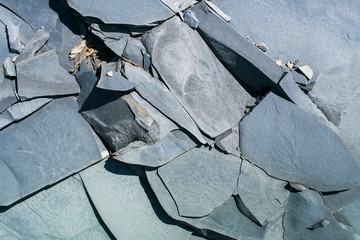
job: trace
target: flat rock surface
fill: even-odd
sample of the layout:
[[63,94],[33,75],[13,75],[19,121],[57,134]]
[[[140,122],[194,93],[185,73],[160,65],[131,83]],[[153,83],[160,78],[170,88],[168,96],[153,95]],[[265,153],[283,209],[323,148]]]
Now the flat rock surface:
[[81,173],[81,176],[89,195],[93,202],[101,217],[117,239],[179,239],[187,239],[192,233],[180,226],[166,214],[157,201],[148,184],[142,180],[136,175],[124,164],[112,159],[108,159],[97,164]]
[[[245,105],[250,96],[226,69],[222,65],[209,48],[199,34],[194,31],[177,17],[174,17],[161,25],[144,34],[142,38],[142,42],[153,59],[152,63],[157,69],[167,85],[197,124],[201,130],[211,137],[215,137],[235,125],[241,118],[245,109]],[[177,32],[172,30],[177,28]]]
[[214,149],[209,151],[207,148],[195,148],[178,157],[158,170],[159,175],[170,192],[176,202],[180,216],[195,217],[201,217],[209,214],[215,208],[219,206],[229,198],[236,189],[237,183],[237,179],[240,169],[240,159],[230,155],[224,155]]
[[107,90],[118,91],[124,92],[132,90],[135,88],[135,84],[129,81],[119,73],[115,71],[111,68],[108,66],[106,62],[102,62],[101,67],[101,75],[99,80],[96,86],[99,88]]
[[359,171],[352,156],[335,133],[325,126],[321,124],[302,110],[292,103],[285,100],[271,92],[255,108],[251,113],[240,122],[240,146],[243,156],[256,165],[265,170],[269,175],[292,182],[296,182],[321,191],[331,191],[347,189],[357,186],[360,182]]
[[17,102],[17,99],[14,93],[14,91],[11,80],[7,78],[5,78],[3,69],[0,69],[0,113],[2,112],[16,102]]
[[[92,134],[92,130],[77,111],[77,104],[74,98],[66,98],[53,101],[35,113],[25,120],[10,126],[0,132],[0,142],[3,150],[0,153],[0,159],[2,163],[1,173],[1,183],[5,184],[0,195],[0,205],[8,205],[17,200],[45,186],[53,183],[100,160],[101,156],[98,146]],[[5,181],[8,179],[13,179],[10,181]]]

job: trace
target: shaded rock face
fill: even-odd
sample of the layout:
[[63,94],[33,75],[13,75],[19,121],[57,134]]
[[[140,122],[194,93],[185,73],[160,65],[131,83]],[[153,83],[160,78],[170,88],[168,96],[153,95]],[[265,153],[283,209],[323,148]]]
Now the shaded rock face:
[[124,239],[231,240],[360,239],[360,92],[359,88],[360,4],[354,0],[338,3],[322,0],[316,2],[207,0],[132,0],[60,0],[17,1],[0,0],[0,171],[0,239],[94,239],[107,240]]

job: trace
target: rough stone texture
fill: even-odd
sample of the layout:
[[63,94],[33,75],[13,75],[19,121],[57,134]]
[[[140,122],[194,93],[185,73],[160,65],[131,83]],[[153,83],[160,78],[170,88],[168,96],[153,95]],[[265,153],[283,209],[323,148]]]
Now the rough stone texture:
[[72,239],[76,240],[85,239],[84,236],[89,237],[86,239],[94,239],[105,240],[110,239],[100,224],[94,213],[78,175],[76,175],[63,181],[48,189],[46,189],[6,210],[0,209],[0,239],[47,239],[51,238],[58,239]]
[[266,225],[269,222],[275,221],[278,217],[283,215],[287,201],[290,192],[285,189],[287,182],[276,179],[269,176],[259,168],[251,164],[247,160],[242,160],[241,171],[238,181],[238,192],[244,204],[255,217],[262,226]]
[[237,179],[240,169],[240,159],[230,155],[224,155],[214,149],[210,150],[204,148],[195,148],[183,154],[164,166],[159,168],[158,173],[161,178],[173,197],[177,205],[180,216],[193,217],[200,217],[208,215],[213,209],[221,205],[229,198],[236,189],[237,183]]
[[14,25],[10,20],[6,26],[8,38],[9,48],[10,52],[16,53],[20,53],[21,49],[20,30],[19,26],[15,25]]
[[110,0],[103,0],[99,1],[93,0],[88,1],[80,0],[67,0],[69,5],[83,16],[86,17],[91,17],[100,19],[103,22],[107,24],[132,25],[148,26],[152,26],[157,25],[157,23],[165,20],[174,15],[167,7],[157,0],[149,0],[145,2],[141,0],[125,1],[127,0],[118,0],[114,1]]
[[159,0],[167,6],[174,12],[176,13],[181,11],[191,6],[192,2],[196,2],[192,0]]
[[260,92],[265,88],[274,88],[283,74],[283,70],[270,58],[261,51],[247,39],[224,21],[215,13],[209,8],[205,2],[201,2],[191,9],[199,20],[198,31],[215,54],[219,59],[239,81],[249,87],[255,92]]
[[28,118],[14,125],[9,126],[0,132],[0,144],[3,150],[0,153],[0,161],[2,162],[0,183],[5,185],[1,187],[0,198],[0,205],[8,205],[21,198],[45,186],[60,180],[65,177],[84,168],[101,159],[101,154],[97,144],[92,134],[92,130],[77,111],[78,106],[74,98],[65,98],[56,100],[36,112]]
[[251,113],[240,122],[240,146],[243,156],[253,163],[265,170],[268,174],[277,178],[302,184],[308,187],[321,191],[334,191],[352,188],[360,184],[360,179],[359,170],[354,161],[352,156],[335,133],[292,103],[285,100],[271,92],[255,108]]
[[17,74],[18,94],[23,99],[28,99],[36,97],[66,95],[75,94],[80,92],[80,89],[74,77],[61,67],[59,64],[58,58],[55,51],[53,50],[47,52],[17,63]]
[[144,98],[156,108],[179,125],[188,131],[196,137],[201,143],[206,143],[202,135],[194,122],[185,110],[170,91],[166,87],[164,84],[157,79],[153,78],[146,72],[140,68],[135,67],[128,63],[125,63],[125,73],[128,79],[136,84],[136,89],[143,98]]
[[222,134],[215,138],[215,145],[221,149],[222,150],[230,154],[232,154],[236,156],[240,156],[239,139],[239,132],[238,123],[236,126],[228,130]]
[[29,41],[25,46],[21,53],[16,60],[16,63],[20,62],[29,58],[33,57],[38,50],[41,49],[48,40],[50,36],[48,32],[43,29],[38,29],[40,30],[37,30]]
[[17,99],[14,93],[13,86],[12,88],[12,83],[10,79],[5,78],[4,74],[3,69],[0,68],[0,113],[2,112],[17,101]]
[[81,172],[81,176],[87,190],[93,202],[101,217],[117,239],[139,240],[137,239],[187,239],[192,233],[180,226],[166,214],[157,201],[148,184],[136,175],[124,164],[113,159],[109,159]]
[[250,96],[222,65],[199,35],[177,17],[174,17],[161,25],[144,34],[142,40],[148,52],[152,57],[153,64],[159,72],[167,85],[197,124],[201,130],[211,137],[215,137],[222,133],[233,126],[240,120],[244,113],[246,103]]

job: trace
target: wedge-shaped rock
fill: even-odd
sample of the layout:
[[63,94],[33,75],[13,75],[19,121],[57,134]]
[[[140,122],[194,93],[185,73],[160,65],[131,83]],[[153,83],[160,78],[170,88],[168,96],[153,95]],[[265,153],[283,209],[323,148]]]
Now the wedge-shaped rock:
[[176,202],[180,216],[195,217],[201,217],[209,214],[215,208],[219,206],[229,198],[236,189],[237,183],[237,179],[240,169],[240,159],[230,155],[225,155],[214,149],[210,150],[203,148],[194,148],[178,157],[158,170],[159,175],[170,192]]
[[234,126],[240,120],[244,113],[246,103],[250,96],[226,69],[215,56],[198,33],[193,30],[186,24],[181,21],[178,17],[174,17],[161,25],[144,34],[142,38],[145,47],[152,58],[152,62],[169,88],[194,120],[202,131],[211,137],[215,137]]
[[101,64],[101,75],[99,80],[96,86],[99,88],[107,90],[117,91],[124,92],[132,90],[135,88],[135,84],[131,82],[124,77],[119,73],[110,68],[104,60]]
[[176,13],[181,11],[189,7],[195,1],[193,0],[163,0],[159,0],[167,6],[173,11]]
[[76,79],[80,87],[81,91],[78,96],[77,100],[79,105],[79,109],[81,109],[86,100],[89,96],[98,82],[98,78],[95,75],[93,71],[91,71],[87,63],[85,61],[80,64],[80,66],[79,70],[76,74]]
[[236,156],[240,156],[239,145],[239,131],[238,124],[236,124],[236,126],[228,130],[222,134],[215,138],[215,145],[221,149],[222,150],[230,154],[232,154]]
[[5,76],[11,78],[16,77],[16,71],[15,66],[11,59],[9,57],[5,59],[3,66]]
[[39,99],[34,99],[29,101],[21,102],[15,104],[6,109],[5,111],[0,114],[0,130],[10,124],[16,121],[18,121],[26,117],[39,109],[48,103],[53,99],[49,98],[37,98]]
[[238,209],[232,196],[227,199],[222,205],[216,208],[207,216],[199,218],[191,218],[179,216],[177,206],[172,196],[157,173],[157,170],[147,170],[146,173],[147,178],[161,205],[168,215],[177,220],[191,226],[199,231],[210,239],[228,239],[229,236],[232,239],[263,239],[265,232],[265,228],[261,228],[241,213]]
[[249,87],[255,92],[260,92],[265,89],[275,87],[283,74],[282,68],[266,55],[247,39],[233,28],[216,14],[214,11],[209,8],[205,2],[201,2],[192,8],[199,21],[198,31],[215,54],[228,70],[242,83]]
[[8,36],[9,48],[11,52],[16,53],[20,53],[21,49],[20,30],[19,26],[15,25],[10,21],[9,22],[6,27]]
[[6,78],[5,78],[3,69],[0,68],[0,113],[16,102],[17,102],[17,99],[14,93],[14,91],[11,80]]
[[132,25],[148,26],[152,26],[156,25],[160,22],[164,21],[174,15],[167,7],[157,0],[150,0],[145,2],[141,0],[125,1],[127,0],[118,0],[114,1],[108,0],[103,0],[99,1],[93,0],[88,1],[82,0],[67,0],[67,3],[84,17],[90,17],[99,19],[103,22],[107,24]]
[[128,63],[125,63],[125,73],[128,79],[136,84],[136,89],[143,98],[144,98],[165,115],[192,134],[202,143],[206,143],[206,142],[196,125],[192,119],[170,91],[166,87],[162,82],[157,79],[153,78],[146,72],[140,68],[134,66]]
[[181,240],[186,239],[191,235],[190,231],[186,230],[180,226],[166,214],[157,201],[147,182],[141,179],[132,172],[125,164],[112,159],[108,159],[82,172],[81,176],[89,195],[101,217],[110,230],[117,239],[126,239],[130,240],[134,239],[177,239]]
[[262,226],[267,225],[267,223],[276,220],[278,217],[283,215],[287,201],[290,192],[285,189],[287,182],[276,179],[269,176],[259,168],[249,163],[248,161],[244,160],[241,166],[241,171],[238,182],[238,192],[244,204],[255,217]]
[[320,191],[333,191],[347,189],[360,185],[360,172],[354,161],[352,156],[335,133],[292,103],[285,100],[271,92],[270,92],[251,113],[240,122],[240,147],[244,157],[264,170],[271,176],[291,182],[295,182]]
[[[0,144],[2,147],[0,154],[0,161],[2,162],[0,182],[2,191],[0,193],[0,205],[8,205],[21,198],[45,186],[60,180],[65,177],[84,168],[93,163],[101,159],[101,154],[90,127],[77,111],[78,107],[74,97],[55,100],[35,113],[25,120],[10,126],[0,132]],[[6,179],[13,179],[7,182]]]
[[35,32],[31,39],[29,41],[25,46],[20,55],[17,57],[16,62],[17,63],[26,59],[33,57],[38,50],[41,49],[48,40],[50,36],[48,32],[43,29],[39,29],[39,30]]
[[52,50],[47,52],[17,63],[17,74],[18,94],[23,99],[28,99],[36,97],[49,96],[67,95],[79,93],[80,89],[74,77],[59,65],[58,58],[55,51]]
[[44,190],[4,211],[0,207],[0,238],[2,238],[1,232],[8,232],[7,236],[2,239],[47,239],[51,238],[58,239],[87,239],[83,237],[88,235],[89,239],[93,239],[106,240],[110,238],[100,224],[89,201],[79,176],[75,175],[55,185],[48,189]]
[[163,165],[169,162],[184,153],[195,147],[198,144],[192,140],[188,135],[183,132],[179,130],[174,130],[176,131],[171,132],[165,137],[154,144],[150,146],[147,146],[137,149],[136,150],[119,156],[115,156],[115,159],[126,163],[146,166],[153,167],[158,167]]
[[145,48],[139,39],[131,38],[128,39],[128,40],[125,48],[122,55],[123,57],[129,60],[133,63],[139,66],[144,66],[144,55],[146,54],[146,50]]

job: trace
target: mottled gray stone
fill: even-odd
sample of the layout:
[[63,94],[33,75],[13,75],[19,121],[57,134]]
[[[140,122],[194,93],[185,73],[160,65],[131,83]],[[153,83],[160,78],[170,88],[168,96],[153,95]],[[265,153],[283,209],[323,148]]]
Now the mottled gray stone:
[[287,201],[290,192],[285,189],[287,182],[276,179],[269,176],[259,168],[249,163],[248,161],[244,160],[241,166],[241,172],[238,181],[238,193],[245,205],[256,218],[262,226],[277,219],[278,217],[283,215]]
[[[0,193],[0,205],[8,205],[21,198],[38,190],[88,166],[101,159],[101,154],[94,138],[90,127],[77,111],[78,107],[75,99],[71,97],[55,100],[19,123],[11,125],[0,132],[0,144],[3,150],[0,153],[0,161],[3,162],[1,178],[0,182],[5,185]],[[13,179],[7,185],[5,179]]]
[[109,0],[100,0],[102,1],[90,0],[85,1],[83,0],[67,0],[67,3],[84,17],[91,17],[100,19],[103,22],[107,24],[132,25],[147,26],[153,26],[173,16],[173,13],[165,6],[157,0],[149,0],[145,2],[141,0],[134,0],[130,1],[120,0],[113,1]]
[[113,234],[118,239],[150,239],[187,239],[192,233],[180,226],[166,214],[157,201],[148,184],[137,176],[124,164],[113,159],[109,159],[81,172],[81,176],[90,197],[103,220]]
[[196,16],[194,12],[190,10],[186,10],[184,14],[184,22],[190,26],[191,28],[196,29],[198,28],[199,22],[199,21]]
[[142,40],[148,52],[152,57],[152,62],[169,88],[184,107],[197,124],[201,130],[211,137],[215,137],[222,133],[236,124],[244,114],[246,101],[251,97],[231,75],[215,56],[202,39],[198,33],[194,31],[177,17],[174,17],[161,25],[144,34]]
[[161,205],[168,215],[177,220],[191,226],[199,231],[204,235],[211,239],[234,239],[263,239],[266,229],[260,227],[243,215],[238,210],[233,197],[229,197],[224,204],[215,209],[207,216],[200,218],[192,218],[182,217],[178,215],[177,205],[161,179],[158,175],[156,170],[148,170],[146,173],[149,183]]
[[179,125],[188,131],[198,139],[202,143],[206,143],[202,135],[194,122],[185,110],[170,91],[166,87],[162,82],[157,79],[153,78],[146,72],[140,68],[133,66],[129,63],[125,63],[125,74],[129,80],[136,84],[136,89],[143,98],[144,98],[165,115],[171,119]]
[[[110,239],[98,221],[89,202],[81,181],[77,176],[71,177],[49,188],[44,190],[4,211],[0,207],[0,239],[47,239],[51,238],[56,239],[81,239],[81,236],[86,235],[91,239],[96,239],[103,240]],[[8,232],[8,235],[2,236],[1,232]]]
[[181,11],[189,7],[193,2],[197,2],[193,0],[159,0],[167,6],[174,12],[176,13]]
[[15,66],[11,59],[11,58],[7,57],[9,58],[6,58],[3,64],[4,71],[4,75],[11,78],[16,77],[16,71]]
[[56,52],[52,50],[17,63],[17,74],[18,94],[23,99],[28,99],[36,97],[48,96],[67,95],[79,93],[80,89],[78,84],[73,76],[60,66]]
[[[344,62],[348,62],[355,49],[359,49],[360,31],[360,21],[358,13],[360,10],[360,2],[352,0],[346,2],[339,2],[331,4],[326,0],[315,1],[305,4],[302,2],[291,2],[284,0],[275,2],[271,0],[248,0],[242,1],[240,5],[238,0],[211,0],[215,4],[233,18],[229,23],[232,26],[244,36],[249,36],[259,42],[265,42],[269,47],[267,53],[274,59],[281,59],[285,62],[300,59],[311,67],[314,72],[314,78],[325,69],[338,65],[339,61]],[[324,11],[324,6],[328,7]]]
[[312,117],[295,105],[270,92],[255,108],[251,113],[240,122],[240,148],[244,157],[264,170],[268,174],[277,178],[286,180],[290,182],[295,182],[320,191],[331,191],[342,190],[352,188],[360,184],[360,171],[356,165],[353,158],[340,139],[335,133]]
[[221,134],[215,138],[215,145],[221,149],[222,150],[230,154],[232,154],[236,156],[240,156],[239,137],[239,130],[238,125],[237,123],[234,127]]
[[133,90],[135,88],[135,84],[131,82],[124,77],[119,73],[115,71],[111,68],[108,65],[104,60],[101,64],[101,75],[96,87],[107,90],[117,91],[124,92]]
[[26,117],[39,109],[48,103],[53,99],[49,98],[38,98],[29,101],[21,102],[15,104],[6,109],[5,111],[0,114],[0,130],[10,124],[16,121],[18,121]]
[[25,46],[21,53],[16,60],[16,63],[20,63],[19,62],[27,59],[33,57],[36,52],[39,51],[40,48],[44,46],[44,45],[48,40],[50,36],[50,34],[46,31],[44,29],[40,29],[38,30],[37,30],[29,41]]
[[146,146],[137,149],[131,152],[123,154],[119,156],[114,156],[114,158],[118,160],[129,164],[133,164],[146,166],[153,167],[158,167],[163,165],[169,162],[177,157],[193,148],[197,145],[188,135],[179,130],[174,130],[176,131],[171,132],[165,137],[154,144],[150,146]]
[[3,69],[0,68],[0,113],[4,111],[7,108],[16,102],[17,102],[17,99],[14,93],[14,91],[11,80],[6,78],[5,78]]
[[214,149],[210,150],[204,148],[194,148],[176,158],[172,161],[158,169],[159,175],[175,200],[180,216],[193,217],[200,217],[208,215],[213,209],[221,205],[229,198],[236,189],[237,183],[237,179],[240,169],[240,159],[230,155],[224,155]]
[[128,39],[128,40],[125,48],[122,55],[123,57],[129,60],[133,63],[139,66],[143,66],[144,61],[143,60],[144,58],[143,51],[147,52],[145,48],[139,39],[131,38]]
[[9,48],[10,52],[16,53],[20,53],[22,46],[22,44],[20,38],[20,30],[19,26],[15,25],[14,25],[10,20],[6,26],[7,31]]
[[270,58],[261,51],[247,39],[224,21],[203,2],[192,8],[199,20],[198,31],[219,59],[240,82],[251,89],[256,92],[260,92],[267,88],[274,88],[283,74],[283,70]]

